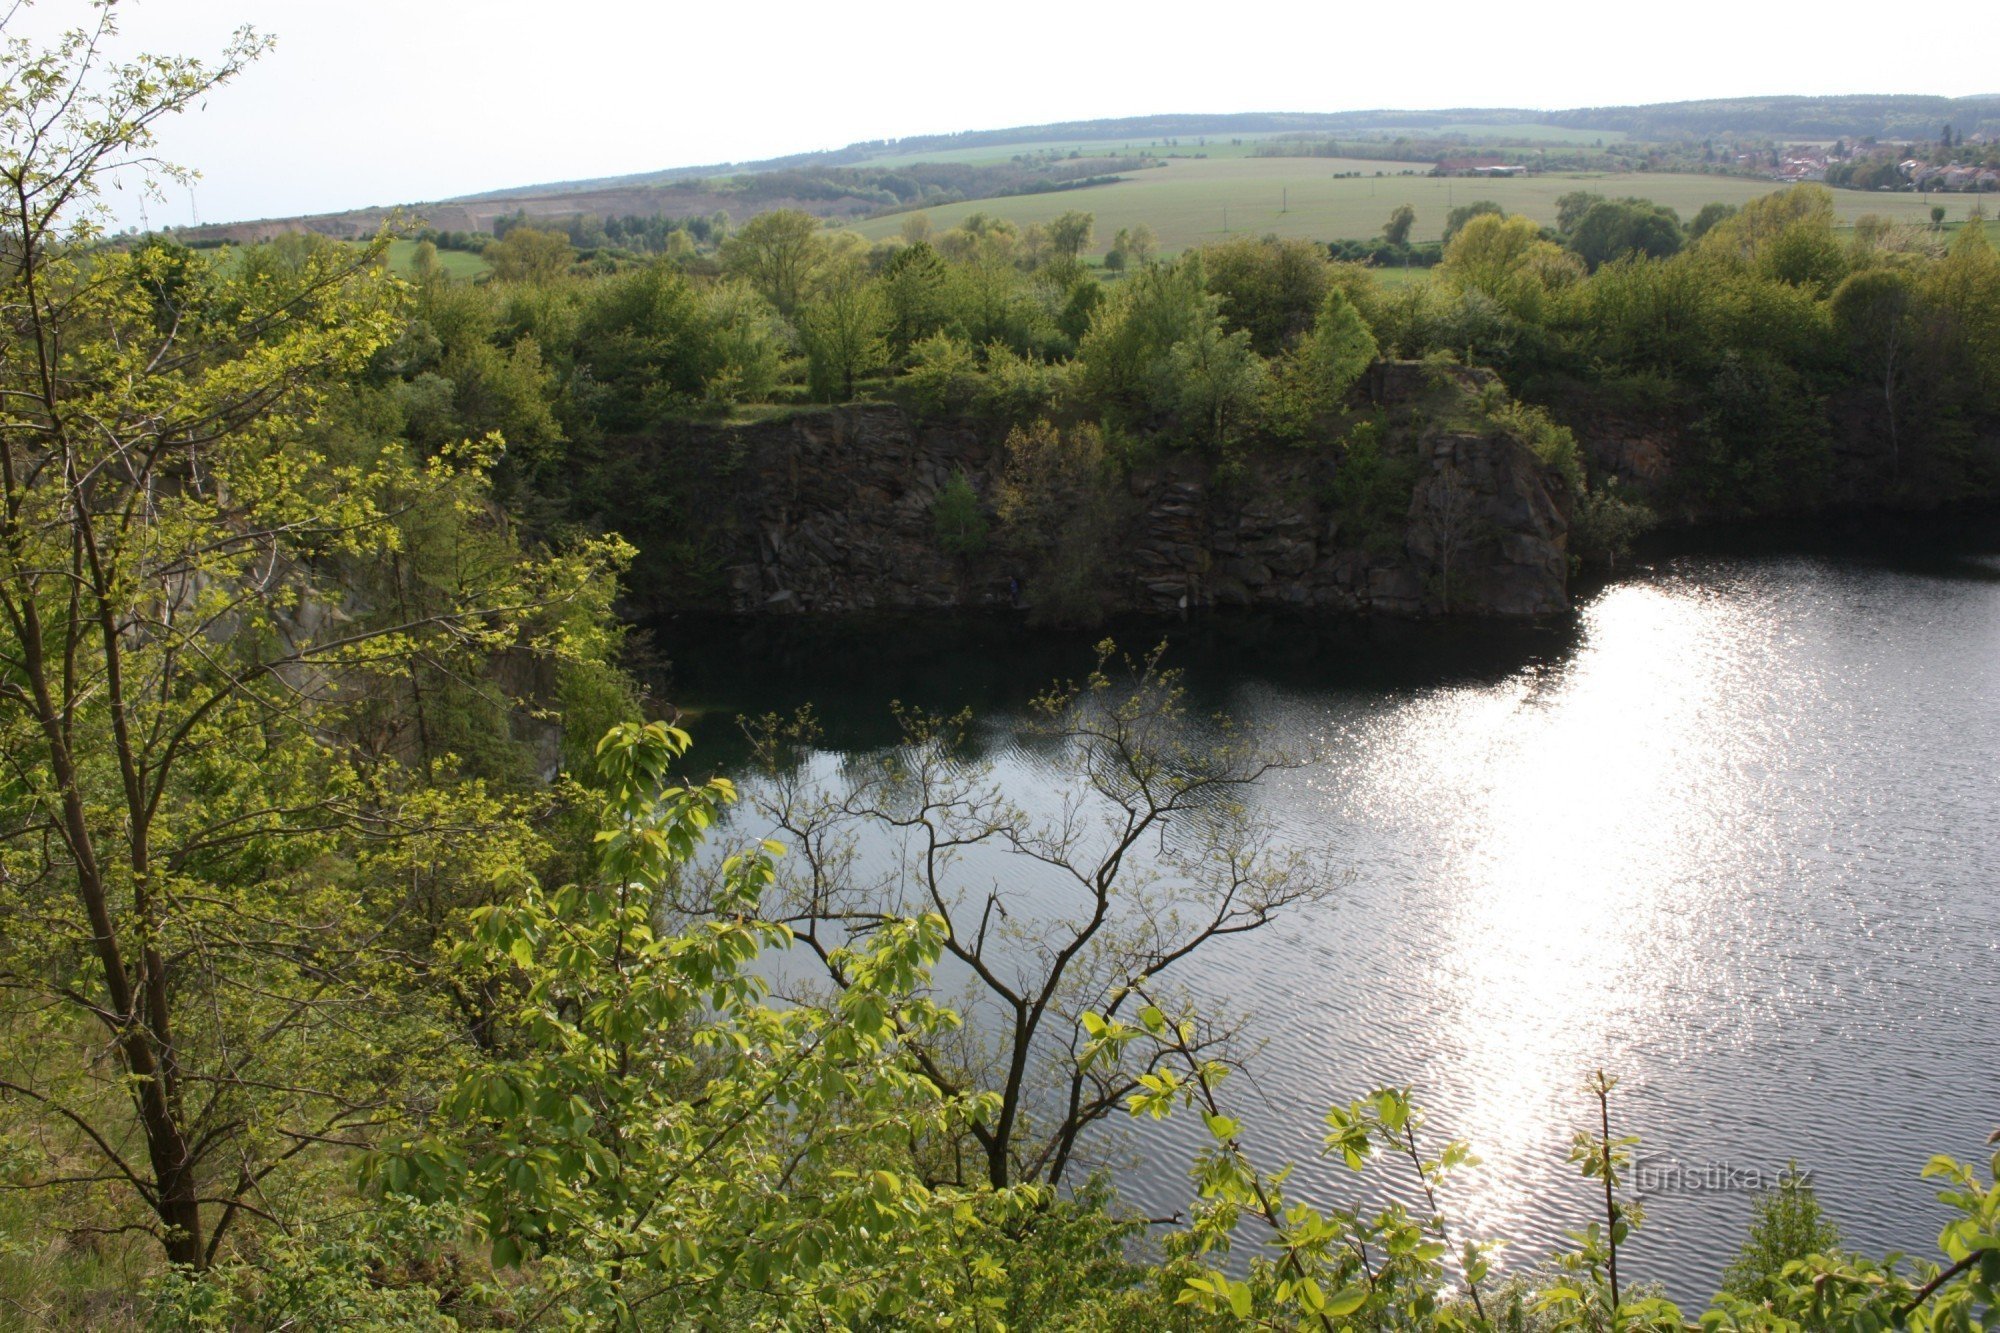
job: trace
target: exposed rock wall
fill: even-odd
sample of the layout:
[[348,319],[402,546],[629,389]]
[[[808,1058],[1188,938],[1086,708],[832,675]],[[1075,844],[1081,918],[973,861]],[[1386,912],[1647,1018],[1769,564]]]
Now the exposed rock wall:
[[[1532,617],[1567,610],[1567,525],[1558,478],[1530,450],[1503,432],[1448,427],[1421,413],[1395,414],[1425,392],[1417,367],[1379,367],[1372,388],[1391,420],[1383,450],[1399,450],[1413,485],[1399,522],[1358,533],[1335,500],[1343,452],[1335,445],[1257,452],[1219,473],[1208,457],[1179,451],[1126,477],[1121,516],[1093,579],[1105,610],[1172,614],[1205,607],[1249,607],[1416,616],[1443,612]],[[990,504],[1004,464],[1004,430],[918,421],[896,406],[870,405],[804,413],[752,426],[690,427],[680,438],[644,445],[691,480],[690,518],[703,525],[722,571],[717,597],[741,614],[802,614],[1031,604],[1035,595],[1034,559],[996,522],[989,549],[967,560],[948,555],[938,541],[932,509],[941,490],[960,472]],[[1458,392],[1476,391],[1481,376],[1463,371]]]

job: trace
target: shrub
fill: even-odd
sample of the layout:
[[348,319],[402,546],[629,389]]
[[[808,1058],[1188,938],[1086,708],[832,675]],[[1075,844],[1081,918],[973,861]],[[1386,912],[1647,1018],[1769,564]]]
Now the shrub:
[[973,349],[963,340],[944,333],[936,333],[920,339],[912,348],[910,366],[900,382],[909,404],[921,414],[932,416],[951,415],[963,409],[974,390],[979,373]]
[[939,545],[949,554],[963,558],[977,555],[986,548],[988,536],[988,520],[976,492],[964,471],[959,469],[933,500],[931,512]]
[[1840,1230],[1824,1214],[1808,1175],[1800,1173],[1792,1162],[1775,1189],[1758,1194],[1754,1202],[1748,1238],[1724,1272],[1722,1290],[1747,1300],[1762,1301],[1773,1295],[1786,1264],[1816,1254],[1831,1254],[1840,1245]]

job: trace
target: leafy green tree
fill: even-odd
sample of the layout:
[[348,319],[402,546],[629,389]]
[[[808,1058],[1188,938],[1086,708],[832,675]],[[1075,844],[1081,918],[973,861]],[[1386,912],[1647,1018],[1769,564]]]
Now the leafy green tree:
[[1125,249],[1129,264],[1144,268],[1155,262],[1158,254],[1158,242],[1153,227],[1141,221],[1130,228]]
[[1834,317],[1849,341],[1857,364],[1879,390],[1888,438],[1892,471],[1900,473],[1902,462],[1899,422],[1901,400],[1910,372],[1910,361],[1917,317],[1917,296],[1909,276],[1900,269],[1872,268],[1850,275],[1834,293],[1831,304]]
[[1056,328],[1067,341],[1071,351],[1080,342],[1105,300],[1105,289],[1101,282],[1086,272],[1081,272],[1071,285],[1055,320]]
[[733,232],[720,246],[725,272],[748,281],[787,320],[798,312],[829,252],[820,220],[797,209],[781,209],[758,214]]
[[2000,406],[2000,260],[1978,219],[1974,223],[1959,230],[1944,261],[1921,271],[1919,280],[1927,305],[1949,321],[1950,342],[1958,349],[1960,373],[1978,411],[1991,411]]
[[1479,214],[1467,221],[1447,247],[1441,271],[1445,279],[1459,289],[1480,292],[1516,318],[1533,324],[1541,319],[1550,291],[1572,284],[1580,275],[1577,260],[1543,238],[1539,227],[1526,217],[1504,217],[1496,212]]
[[945,1095],[908,1052],[958,1026],[956,1017],[923,997],[944,924],[933,915],[890,921],[828,956],[845,984],[825,1005],[772,1005],[753,965],[763,951],[788,945],[792,931],[762,916],[780,847],[766,842],[714,870],[707,918],[677,933],[658,927],[669,891],[692,874],[701,841],[736,795],[728,782],[677,783],[672,769],[688,747],[686,734],[657,723],[616,727],[598,747],[605,806],[597,876],[550,891],[530,881],[474,917],[460,966],[515,976],[500,1057],[467,1057],[453,1078],[433,1130],[372,1157],[365,1175],[387,1195],[454,1204],[468,1212],[501,1267],[533,1263],[533,1279],[596,1327],[674,1324],[918,1321],[981,1303],[983,1282],[958,1256],[985,1219],[1003,1221],[1040,1199],[1034,1191],[983,1195],[929,1182],[907,1155],[911,1143],[955,1134],[994,1109],[991,1098]]
[[975,556],[987,547],[989,523],[983,506],[965,471],[958,470],[938,493],[932,504],[932,518],[939,544],[947,553],[961,558]]
[[808,357],[810,389],[824,401],[844,401],[853,398],[856,380],[887,365],[888,350],[884,335],[890,318],[879,288],[859,267],[849,265],[827,279],[802,312],[799,331]]
[[1557,198],[1557,229],[1566,234],[1574,233],[1578,225],[1593,207],[1605,201],[1605,197],[1597,192],[1579,190],[1567,192]]
[[1383,229],[1383,235],[1388,244],[1398,247],[1407,246],[1416,220],[1415,210],[1408,204],[1402,204],[1393,210]]
[[1378,347],[1372,331],[1344,290],[1332,287],[1322,300],[1308,347],[1312,366],[1330,396],[1336,400],[1348,392],[1377,357]]
[[1703,239],[1703,247],[1735,258],[1760,275],[1828,295],[1846,273],[1845,253],[1834,237],[1834,212],[1831,192],[1821,185],[1799,185],[1754,199],[1708,231]]
[[973,348],[963,340],[944,333],[935,333],[913,345],[908,369],[898,382],[899,390],[919,412],[931,416],[946,416],[963,410],[972,397],[979,372],[977,357]]
[[1176,407],[1187,429],[1211,448],[1221,450],[1241,434],[1252,416],[1267,379],[1267,369],[1250,344],[1249,335],[1242,330],[1226,331],[1215,322],[1204,322],[1170,348],[1167,368],[1177,389]]
[[1147,266],[1120,283],[1096,313],[1076,352],[1084,392],[1110,411],[1141,415],[1172,411],[1180,401],[1172,357],[1175,345],[1221,326],[1220,299],[1207,291],[1205,269],[1200,252],[1190,252],[1175,262]]
[[1671,210],[1642,200],[1597,201],[1570,227],[1563,228],[1569,233],[1569,247],[1593,270],[1605,263],[1625,255],[1640,254],[1652,258],[1666,258],[1680,251],[1684,237],[1676,214]]
[[1570,524],[1569,547],[1579,560],[1600,565],[1608,572],[1615,571],[1618,562],[1628,554],[1636,540],[1657,523],[1657,516],[1643,502],[1629,498],[1607,479],[1592,487],[1576,502]]
[[1325,295],[1312,335],[1273,367],[1263,412],[1265,428],[1284,439],[1303,439],[1317,419],[1335,409],[1377,356],[1379,349],[1371,329],[1342,288],[1332,286]]
[[309,246],[292,269],[238,270],[190,263],[167,246],[95,250],[98,191],[124,163],[150,157],[154,124],[237,73],[263,46],[246,33],[213,69],[175,58],[99,66],[109,15],[41,52],[11,44],[0,114],[0,233],[8,250],[0,281],[0,731],[0,898],[9,927],[0,941],[6,1029],[40,1053],[0,1057],[0,1087],[35,1115],[54,1153],[26,1188],[87,1193],[116,1209],[114,1227],[152,1234],[172,1264],[205,1268],[237,1227],[279,1205],[286,1170],[315,1145],[365,1131],[393,1112],[398,1066],[438,1042],[439,997],[386,940],[372,875],[376,855],[443,823],[478,841],[477,792],[457,792],[448,765],[421,779],[403,764],[415,747],[368,738],[411,672],[430,660],[462,669],[504,652],[550,663],[588,656],[621,549],[614,542],[467,565],[417,609],[375,599],[376,571],[409,552],[413,510],[479,527],[490,442],[415,458],[395,439],[340,437],[318,421],[319,408],[392,341],[398,292],[375,265],[387,238],[357,254]]
[[1094,229],[1094,215],[1071,209],[1059,215],[1046,226],[1048,243],[1055,260],[1074,266],[1082,252],[1090,243]]
[[574,258],[574,251],[568,237],[563,233],[523,226],[509,228],[506,236],[488,245],[482,253],[497,280],[532,283],[547,282],[568,272]]
[[701,397],[707,376],[706,310],[694,284],[672,261],[663,257],[640,267],[590,282],[578,302],[573,340],[576,362],[587,370],[593,394],[590,406],[596,427],[621,433],[645,428],[675,408]]
[[1243,238],[1204,248],[1202,258],[1209,291],[1222,298],[1221,312],[1229,327],[1247,331],[1256,350],[1267,357],[1279,353],[1310,330],[1332,279],[1324,248],[1309,241]]
[[412,258],[412,279],[421,287],[449,279],[438,259],[437,244],[425,238],[416,245]]
[[893,256],[884,268],[881,285],[888,316],[886,334],[892,354],[899,359],[906,357],[917,343],[950,327],[955,317],[952,276],[948,265],[926,241],[914,242]]
[[1462,229],[1475,218],[1485,216],[1504,216],[1504,210],[1494,201],[1482,200],[1453,208],[1448,212],[1442,239],[1447,248]]
[[1687,233],[1689,241],[1699,240],[1719,224],[1731,217],[1737,212],[1736,206],[1717,202],[1712,202],[1702,207],[1688,226]]
[[1129,258],[1130,237],[1128,229],[1120,228],[1113,238],[1105,256],[1104,265],[1107,270],[1114,272],[1121,272],[1128,266]]
[[772,307],[746,283],[722,281],[701,289],[702,340],[704,348],[701,388],[704,400],[711,403],[765,400],[778,381],[784,350],[782,327]]

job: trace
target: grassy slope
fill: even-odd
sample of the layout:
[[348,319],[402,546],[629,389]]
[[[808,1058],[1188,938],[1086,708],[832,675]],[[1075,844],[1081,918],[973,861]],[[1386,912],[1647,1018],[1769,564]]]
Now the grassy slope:
[[[1741,203],[1779,188],[1774,182],[1732,177],[1654,173],[1603,174],[1581,173],[1492,180],[1401,175],[1422,166],[1357,160],[1293,158],[1173,160],[1167,166],[1135,172],[1117,184],[1056,193],[971,201],[928,210],[934,228],[947,228],[980,211],[1028,224],[1043,222],[1071,208],[1096,214],[1095,247],[1100,254],[1119,228],[1148,222],[1168,252],[1224,239],[1222,212],[1227,205],[1229,233],[1266,234],[1322,240],[1371,237],[1398,204],[1409,202],[1419,214],[1413,239],[1437,240],[1449,207],[1485,199],[1553,225],[1556,198],[1583,188],[1611,196],[1638,195],[1675,208],[1688,219],[1707,202]],[[1876,194],[1835,190],[1836,215],[1845,223],[1865,213],[1879,213],[1900,221],[1928,221],[1930,200],[1915,194]],[[855,230],[870,240],[895,235],[902,221],[899,214],[860,223]],[[1957,221],[1977,196],[1938,196]],[[1360,171],[1359,178],[1335,179],[1343,171]],[[1280,212],[1281,198],[1289,194],[1289,211]]]

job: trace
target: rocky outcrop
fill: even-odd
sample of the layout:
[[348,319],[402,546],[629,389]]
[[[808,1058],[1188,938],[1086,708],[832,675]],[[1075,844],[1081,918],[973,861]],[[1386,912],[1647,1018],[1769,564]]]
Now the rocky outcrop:
[[[1421,616],[1444,612],[1526,617],[1567,610],[1567,527],[1559,480],[1528,448],[1501,431],[1443,425],[1452,414],[1412,406],[1437,403],[1437,372],[1393,365],[1376,371],[1371,388],[1389,423],[1381,448],[1410,488],[1361,522],[1340,483],[1347,456],[1338,444],[1260,451],[1219,471],[1206,456],[1175,451],[1124,478],[1125,500],[1092,575],[1104,610],[1175,614],[1212,606]],[[990,502],[1004,464],[1004,430],[920,422],[893,405],[817,410],[747,427],[689,427],[679,439],[633,444],[656,451],[657,465],[690,480],[688,515],[703,526],[721,572],[706,598],[742,614],[810,614],[1032,604],[1035,594],[1034,555],[997,524],[987,550],[965,560],[947,554],[937,536],[934,508],[941,491],[959,474]],[[1482,387],[1479,372],[1459,372],[1450,392],[1462,398]],[[685,592],[668,591],[647,612],[686,606]]]

